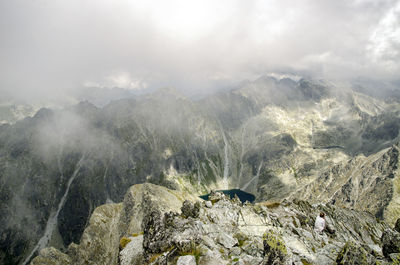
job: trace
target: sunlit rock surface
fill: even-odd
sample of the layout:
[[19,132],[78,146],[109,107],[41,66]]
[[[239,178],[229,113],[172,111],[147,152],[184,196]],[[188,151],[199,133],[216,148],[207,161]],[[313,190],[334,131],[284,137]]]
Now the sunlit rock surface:
[[[131,187],[125,195],[123,202],[118,204],[108,204],[100,206],[95,210],[90,218],[89,225],[85,230],[80,240],[79,244],[72,243],[68,248],[68,254],[72,264],[95,264],[99,265],[118,264],[119,256],[123,257],[124,263],[128,260],[135,260],[134,257],[129,258],[129,253],[120,253],[120,239],[124,236],[138,235],[143,229],[143,220],[148,212],[157,211],[161,213],[172,211],[180,211],[183,201],[187,199],[195,201],[200,199],[189,194],[167,189],[163,187],[151,184],[139,184]],[[45,264],[49,256],[45,250],[45,255],[39,257],[33,260],[32,264]],[[128,249],[133,246],[127,244]],[[130,241],[134,243],[136,239]],[[58,255],[62,258],[64,256]]]
[[[32,264],[152,264],[390,264],[390,254],[397,251],[397,241],[398,233],[384,223],[379,221],[370,213],[348,209],[328,204],[312,205],[304,201],[286,201],[281,204],[262,203],[254,204],[243,204],[237,199],[231,200],[221,193],[219,200],[206,208],[204,200],[197,209],[198,214],[191,215],[180,213],[179,206],[186,204],[185,208],[195,209],[196,199],[155,185],[135,185],[128,191],[122,204],[114,204],[102,206],[96,209],[90,220],[90,225],[86,228],[79,245],[71,245],[65,255],[54,249],[45,249],[33,260]],[[313,229],[315,218],[321,211],[325,212],[329,226],[335,230],[334,234],[316,234]],[[124,209],[131,206],[137,208],[135,203],[148,196],[152,197],[158,193],[161,200],[140,203],[141,211],[134,211],[125,218],[121,218]],[[133,234],[135,221],[141,224],[141,232]],[[129,243],[122,247],[119,243],[121,238],[129,238]],[[191,200],[183,202],[186,198]]]
[[321,172],[319,176],[311,180],[299,182],[296,192],[291,195],[290,198],[300,198],[314,203],[323,202],[329,203],[348,208],[368,210],[376,216],[386,220],[393,226],[399,215],[399,177],[398,173],[399,155],[399,146],[397,144],[367,157],[361,155],[343,163],[339,163],[334,166],[325,172]]

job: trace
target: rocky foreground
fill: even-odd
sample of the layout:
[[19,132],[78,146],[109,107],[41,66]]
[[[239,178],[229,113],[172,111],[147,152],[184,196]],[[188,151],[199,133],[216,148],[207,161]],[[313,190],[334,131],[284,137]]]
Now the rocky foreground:
[[[392,229],[383,222],[378,221],[372,214],[329,205],[311,205],[304,201],[285,201],[281,203],[272,203],[242,204],[238,198],[231,200],[221,193],[212,193],[208,202],[187,194],[151,184],[133,185],[126,194],[123,202],[118,204],[108,204],[98,207],[91,216],[89,225],[85,230],[79,245],[72,243],[65,254],[53,248],[45,248],[31,263],[32,265],[69,264],[94,264],[98,265],[131,264],[282,264],[398,264],[400,256],[400,233]],[[320,211],[326,212],[328,224],[337,231],[333,234],[316,234],[313,230],[314,219]]]

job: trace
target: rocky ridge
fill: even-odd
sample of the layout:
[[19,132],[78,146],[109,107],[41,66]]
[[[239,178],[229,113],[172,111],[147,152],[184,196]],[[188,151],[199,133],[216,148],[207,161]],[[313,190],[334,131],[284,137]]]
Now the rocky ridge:
[[[71,244],[65,254],[53,248],[44,248],[30,265],[43,265],[58,264],[62,265],[77,264],[115,265],[120,264],[306,264],[390,264],[398,260],[400,249],[400,233],[392,229],[383,222],[378,221],[372,214],[348,209],[329,204],[311,205],[307,202],[298,200],[273,203],[242,204],[238,198],[232,200],[217,192],[210,195],[209,201],[202,201],[187,194],[151,184],[133,185],[125,196],[123,203],[103,205],[97,208],[91,217],[89,226],[85,229],[79,245]],[[316,234],[313,230],[314,219],[320,211],[326,212],[328,225],[336,230],[334,234]]]
[[292,199],[296,198],[306,200],[315,203],[321,202],[334,204],[338,206],[359,209],[367,210],[381,219],[385,219],[389,224],[393,225],[399,216],[399,174],[398,170],[399,166],[399,144],[396,144],[391,147],[369,156],[360,155],[342,163],[339,163],[326,171],[321,173],[314,179],[304,179],[299,181],[297,190],[287,198]]

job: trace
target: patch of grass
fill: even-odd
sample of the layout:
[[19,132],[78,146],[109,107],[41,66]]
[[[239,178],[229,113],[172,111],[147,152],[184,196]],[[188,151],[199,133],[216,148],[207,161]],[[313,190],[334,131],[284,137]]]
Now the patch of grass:
[[400,263],[400,254],[396,254],[398,255],[394,257],[392,265],[399,265]]
[[298,225],[294,216],[292,216],[292,222],[295,227],[298,228]]
[[296,180],[300,177],[299,176],[297,172],[295,167],[292,167],[293,175],[294,173],[294,177]]
[[150,264],[157,260],[162,254],[163,253],[159,253],[154,255],[149,259],[149,263],[147,264]]
[[198,264],[201,256],[204,256],[205,251],[201,247],[197,246],[196,247],[194,243],[192,243],[192,246],[190,251],[186,252],[179,252],[178,255],[181,256],[191,255],[195,257],[196,263],[197,264]]
[[130,239],[126,237],[122,237],[120,240],[120,249],[124,249],[129,242],[131,242],[131,239]]
[[244,239],[238,239],[238,246],[241,247],[243,246],[246,240]]
[[305,259],[301,259],[302,264],[305,265],[312,265],[312,263],[310,263],[306,260]]
[[268,207],[266,208],[273,209],[278,207],[282,204],[280,202],[272,201],[266,201],[268,202],[263,202],[262,205]]
[[140,235],[143,235],[145,233],[142,231],[139,233],[132,233],[131,235],[132,237],[136,237]]
[[237,239],[238,241],[238,246],[241,247],[245,244],[244,243],[248,240],[248,237],[244,234],[242,233],[238,233],[233,236],[233,237]]

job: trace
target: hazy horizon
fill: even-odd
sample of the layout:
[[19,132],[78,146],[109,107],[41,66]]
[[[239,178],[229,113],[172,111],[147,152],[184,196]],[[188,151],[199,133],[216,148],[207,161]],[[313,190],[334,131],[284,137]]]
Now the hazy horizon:
[[0,45],[0,93],[2,97],[28,100],[43,99],[53,100],[66,99],[84,87],[117,87],[137,92],[164,87],[173,87],[191,94],[200,94],[230,86],[247,78],[253,79],[269,73],[288,73],[296,75],[339,80],[369,79],[381,82],[399,81],[400,63],[400,0],[379,1],[361,0],[345,1],[244,1],[145,1],[111,0],[93,1],[6,0],[0,2],[0,31],[2,38]]

